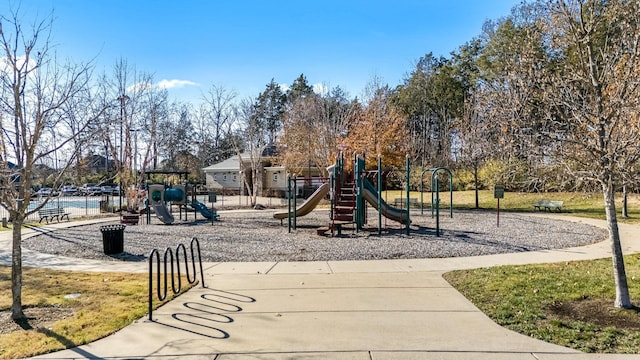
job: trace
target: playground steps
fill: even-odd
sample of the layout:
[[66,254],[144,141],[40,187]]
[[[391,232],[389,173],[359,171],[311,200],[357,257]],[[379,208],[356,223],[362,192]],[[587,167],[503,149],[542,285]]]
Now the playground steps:
[[344,225],[352,225],[356,223],[352,220],[348,220],[350,221],[333,221],[330,227],[331,233],[333,237],[336,231],[338,235],[342,235],[343,224]]
[[333,221],[343,221],[354,222],[354,214],[356,206],[356,199],[355,195],[352,190],[353,189],[344,189],[337,197],[334,208]]
[[338,234],[340,234],[342,225],[355,223],[356,196],[355,185],[347,183],[339,189],[339,191],[336,195],[335,205],[334,205],[331,229],[333,234],[335,230],[338,230]]

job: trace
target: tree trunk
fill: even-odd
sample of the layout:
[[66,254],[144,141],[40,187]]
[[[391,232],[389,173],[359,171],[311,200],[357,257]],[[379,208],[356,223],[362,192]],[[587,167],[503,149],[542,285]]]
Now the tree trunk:
[[628,287],[624,262],[619,233],[615,204],[613,181],[609,178],[607,181],[602,183],[602,187],[604,199],[608,229],[612,252],[613,267],[616,293],[614,307],[627,309],[632,308]]
[[252,172],[252,192],[250,198],[250,204],[252,208],[256,206],[257,202],[257,198],[259,190],[259,178],[260,178],[258,169],[254,168]]
[[23,222],[23,217],[14,213],[12,239],[12,266],[11,279],[12,301],[12,305],[11,309],[12,313],[12,319],[15,320],[23,319],[25,316],[22,309],[22,265],[21,242],[21,229]]

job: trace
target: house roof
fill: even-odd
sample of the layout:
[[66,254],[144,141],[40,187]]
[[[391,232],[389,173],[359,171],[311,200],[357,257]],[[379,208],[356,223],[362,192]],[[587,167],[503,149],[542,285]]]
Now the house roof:
[[[206,172],[222,171],[239,171],[240,168],[239,163],[239,158],[237,154],[236,154],[218,163],[209,166],[202,169],[206,174]],[[263,151],[261,157],[263,159],[269,158],[277,155],[277,148],[272,145],[266,147]],[[244,163],[246,168],[249,164],[250,154],[245,153],[241,153],[242,158]]]
[[[239,163],[239,158],[237,154],[226,159],[221,162],[211,165],[202,169],[204,172],[223,171],[239,171],[240,168]],[[241,154],[244,160],[248,159],[248,154]]]

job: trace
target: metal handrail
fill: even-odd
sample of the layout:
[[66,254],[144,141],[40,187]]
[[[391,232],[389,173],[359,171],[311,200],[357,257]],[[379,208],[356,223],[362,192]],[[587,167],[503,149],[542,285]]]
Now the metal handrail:
[[197,251],[201,277],[202,287],[205,287],[204,280],[204,276],[199,241],[194,236],[190,243],[190,251],[192,264],[193,276],[192,278],[189,271],[187,252],[184,244],[180,244],[176,247],[175,266],[177,269],[177,288],[175,283],[174,258],[172,248],[166,247],[163,257],[164,283],[161,292],[161,272],[160,255],[158,249],[153,249],[149,256],[149,289],[148,293],[149,311],[149,320],[153,321],[152,317],[153,309],[153,265],[154,255],[157,263],[156,280],[156,292],[159,300],[163,302],[166,298],[168,290],[168,263],[170,263],[171,284],[171,288],[175,296],[181,292],[180,252],[181,248],[184,256],[185,269],[187,280],[189,284],[194,284],[196,280],[197,276],[195,261],[194,244]]

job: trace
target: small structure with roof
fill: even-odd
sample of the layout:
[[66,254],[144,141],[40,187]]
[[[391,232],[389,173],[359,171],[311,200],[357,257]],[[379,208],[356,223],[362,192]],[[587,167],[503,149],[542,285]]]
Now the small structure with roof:
[[[240,153],[232,156],[220,162],[202,169],[205,175],[207,188],[223,194],[237,194],[244,191],[242,180],[243,175],[247,175],[247,180],[251,186],[253,183],[251,167],[250,154],[246,153]],[[257,182],[262,185],[257,191],[257,196],[268,196],[285,197],[287,189],[287,180],[288,172],[285,166],[277,164],[276,159],[278,154],[275,146],[268,146],[261,152],[260,164],[260,168],[257,173],[262,175],[262,180]],[[320,170],[315,167],[310,168],[308,173],[312,176],[320,176]]]

